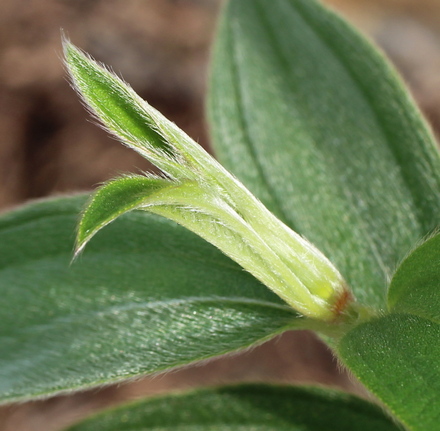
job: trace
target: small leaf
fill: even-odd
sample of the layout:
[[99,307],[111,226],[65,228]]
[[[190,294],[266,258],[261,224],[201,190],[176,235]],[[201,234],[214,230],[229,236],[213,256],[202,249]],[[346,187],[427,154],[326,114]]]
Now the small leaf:
[[219,251],[187,230],[163,218],[141,212],[127,214],[104,230],[73,265],[69,265],[74,239],[73,233],[79,211],[86,201],[85,196],[41,202],[2,216],[0,220],[0,293],[2,300],[0,311],[0,402],[33,398],[105,384],[148,373],[157,372],[248,346],[291,328],[307,328],[308,319],[302,319],[269,290]]
[[[98,118],[103,120],[107,128],[129,146],[148,158],[158,159],[158,164],[161,160],[169,172],[175,171],[180,173],[181,169],[177,162],[179,155],[176,149],[171,146],[164,134],[158,127],[152,127],[152,116],[157,113],[151,107],[149,115],[145,115],[144,102],[136,93],[117,79],[109,71],[92,61],[66,40],[64,44],[65,55],[69,65],[69,70],[73,79],[73,83],[83,97],[86,104]],[[107,91],[110,86],[113,92]],[[160,113],[158,117],[160,122]]]
[[[128,85],[66,40],[64,40],[64,47],[66,63],[74,86],[92,112],[107,129],[129,147],[136,151],[149,160],[172,178],[197,180],[201,177],[207,177],[227,188],[236,182],[229,173],[184,132],[136,94]],[[240,191],[240,196],[249,199],[251,195],[244,191]],[[237,188],[232,186],[231,193]]]
[[390,309],[394,312],[406,312],[430,319],[440,324],[440,233],[437,233],[428,239],[412,251],[401,264],[394,275],[390,285],[388,297],[389,305]]
[[139,206],[145,198],[145,192],[152,194],[166,187],[170,187],[174,184],[167,180],[160,178],[137,176],[127,176],[114,181],[109,182],[96,193],[88,206],[87,217],[82,218],[78,228],[77,239],[76,253],[80,252],[86,244],[95,233],[121,215]]
[[440,422],[440,405],[438,401],[440,390],[440,365],[439,361],[440,353],[440,325],[436,322],[408,314],[392,314],[360,325],[346,335],[342,340],[338,350],[342,359],[359,380],[386,405],[393,414],[407,426],[409,430],[416,431],[437,430]]
[[204,390],[182,395],[174,395],[147,400],[101,413],[69,429],[69,431],[102,431],[181,430],[212,430],[271,431],[275,430],[292,431],[395,431],[402,430],[376,406],[353,396],[334,391],[309,388],[282,387],[258,385],[247,385],[238,387]]
[[391,67],[364,38],[337,16],[313,0],[232,0],[227,3],[214,50],[209,106],[214,145],[219,160],[232,172],[284,222],[315,244],[338,268],[352,289],[358,301],[375,309],[386,309],[386,286],[398,263],[413,245],[437,226],[440,209],[440,158],[436,143],[417,109]]

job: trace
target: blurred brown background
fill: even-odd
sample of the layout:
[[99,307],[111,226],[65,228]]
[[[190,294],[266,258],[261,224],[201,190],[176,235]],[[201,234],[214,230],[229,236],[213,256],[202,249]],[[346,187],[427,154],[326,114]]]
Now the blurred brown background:
[[[101,182],[122,172],[148,169],[148,163],[109,137],[92,123],[66,80],[61,59],[60,32],[61,27],[72,41],[123,76],[137,92],[179,125],[203,145],[209,148],[203,109],[209,49],[221,0],[21,0],[0,0],[0,212],[29,200],[55,194],[90,190]],[[363,391],[339,367],[327,349],[308,332],[286,334],[252,350],[153,378],[46,400],[0,408],[0,431],[47,431],[58,430],[96,409],[124,400],[189,386],[240,381],[315,382],[341,387],[359,393]],[[434,0],[326,0],[379,43],[399,69],[436,132],[440,132],[440,1]]]

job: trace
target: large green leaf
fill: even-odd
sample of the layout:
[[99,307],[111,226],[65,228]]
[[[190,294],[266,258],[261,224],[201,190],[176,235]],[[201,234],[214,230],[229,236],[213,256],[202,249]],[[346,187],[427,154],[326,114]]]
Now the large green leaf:
[[439,429],[440,419],[440,405],[439,401],[440,387],[440,342],[440,325],[430,320],[404,313],[393,314],[362,324],[346,335],[342,340],[339,347],[339,352],[344,362],[351,370],[378,398],[384,402],[394,415],[407,425],[410,430],[417,431],[429,431]]
[[391,282],[388,295],[389,307],[395,312],[405,312],[421,316],[440,324],[440,232],[436,234],[420,245],[411,253],[407,257],[398,268]]
[[213,55],[214,60],[210,94],[210,116],[216,152],[221,162],[233,172],[283,220],[318,246],[333,262],[350,284],[359,300],[376,308],[386,308],[386,284],[396,265],[417,242],[437,225],[440,208],[440,158],[433,139],[424,122],[393,71],[380,55],[355,31],[339,18],[312,0],[231,0],[220,24],[218,40]]
[[0,311],[0,399],[4,401],[45,395],[109,382],[149,372],[155,372],[240,348],[265,339],[288,328],[301,327],[303,321],[273,293],[212,246],[185,229],[160,217],[139,212],[126,215],[102,232],[78,260],[70,265],[74,242],[74,232],[78,214],[85,202],[84,196],[37,203],[0,218],[0,294],[2,299]]
[[149,400],[103,413],[69,429],[71,431],[94,431],[201,430],[267,431],[271,430],[300,431],[396,431],[401,429],[376,406],[355,397],[337,392],[306,388],[280,387],[246,385],[234,388],[222,388],[160,398]]

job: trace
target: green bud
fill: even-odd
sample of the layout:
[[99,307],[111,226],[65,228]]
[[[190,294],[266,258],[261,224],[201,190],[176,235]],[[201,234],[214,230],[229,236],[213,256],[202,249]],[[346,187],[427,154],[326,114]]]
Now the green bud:
[[94,114],[100,119],[107,129],[126,145],[138,152],[162,170],[166,178],[150,176],[127,176],[111,181],[98,190],[83,213],[77,236],[77,254],[94,234],[121,214],[134,209],[144,210],[161,215],[175,221],[196,233],[220,249],[277,294],[297,311],[311,318],[328,321],[336,320],[348,306],[353,297],[341,275],[326,257],[309,242],[294,232],[271,213],[234,177],[187,135],[139,97],[129,86],[65,40],[66,62],[74,85]]

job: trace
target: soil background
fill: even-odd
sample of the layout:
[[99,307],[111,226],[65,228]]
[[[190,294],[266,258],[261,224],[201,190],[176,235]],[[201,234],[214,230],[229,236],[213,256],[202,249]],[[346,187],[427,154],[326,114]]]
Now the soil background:
[[[52,195],[91,190],[102,182],[121,173],[151,169],[147,162],[112,139],[92,122],[68,83],[62,63],[60,28],[76,44],[123,76],[137,92],[209,150],[209,142],[203,106],[209,57],[209,51],[221,0],[0,0],[0,212],[32,200]],[[255,349],[151,378],[59,397],[0,408],[0,431],[57,431],[93,411],[123,401],[176,389],[241,381],[266,381],[290,383],[316,383],[340,387],[364,395],[363,390],[338,365],[328,350],[312,334],[305,332],[289,332]],[[436,133],[440,133],[440,2],[436,0],[326,0],[377,42],[396,65]]]

